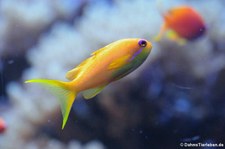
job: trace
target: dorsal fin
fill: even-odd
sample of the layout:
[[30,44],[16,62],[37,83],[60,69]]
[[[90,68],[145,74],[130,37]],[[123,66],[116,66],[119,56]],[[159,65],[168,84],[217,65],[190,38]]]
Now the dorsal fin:
[[68,80],[74,80],[76,78],[80,71],[84,66],[85,65],[94,58],[91,57],[85,60],[76,67],[73,69],[67,72],[66,77]]
[[87,59],[83,61],[83,62],[73,69],[67,72],[66,77],[68,80],[72,80],[76,78],[80,71],[84,66],[85,65],[95,58],[95,56],[105,50],[109,45],[106,46],[95,51],[90,55],[92,56]]
[[[90,55],[93,56],[94,56],[100,53],[101,53],[106,50],[110,50],[112,48],[110,47],[114,47],[113,46],[118,44],[118,40],[117,42],[112,43],[106,46],[95,51]],[[120,40],[120,42],[121,42],[121,41]]]
[[77,77],[77,75],[80,69],[76,67],[77,68],[75,68],[71,70],[66,73],[66,77],[68,80],[72,80]]
[[91,56],[94,56],[100,53],[106,49],[106,47],[102,47],[104,48],[101,48],[91,53]]

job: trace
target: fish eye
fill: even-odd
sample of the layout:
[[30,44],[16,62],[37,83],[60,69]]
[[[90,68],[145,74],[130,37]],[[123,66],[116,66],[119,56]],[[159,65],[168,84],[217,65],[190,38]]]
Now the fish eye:
[[142,39],[140,40],[139,40],[138,44],[140,45],[138,46],[145,47],[146,47],[147,43],[147,41]]

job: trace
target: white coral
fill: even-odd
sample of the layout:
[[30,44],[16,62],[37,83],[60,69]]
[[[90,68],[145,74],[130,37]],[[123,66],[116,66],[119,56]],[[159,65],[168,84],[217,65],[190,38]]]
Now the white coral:
[[[16,42],[24,42],[26,43],[30,36],[32,37],[41,32],[49,27],[49,25],[59,18],[69,18],[77,13],[80,6],[86,1],[78,0],[75,2],[72,0],[53,0],[55,1],[49,0],[31,0],[33,1],[28,0],[24,1],[25,0],[0,0],[0,33],[1,41],[3,40],[8,43],[13,42],[13,39],[19,40]],[[11,55],[15,54],[15,48],[13,47],[14,51],[10,50],[4,50],[7,49],[11,49],[11,45],[6,45],[0,42],[0,56],[5,53]],[[21,49],[24,49],[24,47],[16,47],[17,49],[16,53],[20,52],[21,54]]]

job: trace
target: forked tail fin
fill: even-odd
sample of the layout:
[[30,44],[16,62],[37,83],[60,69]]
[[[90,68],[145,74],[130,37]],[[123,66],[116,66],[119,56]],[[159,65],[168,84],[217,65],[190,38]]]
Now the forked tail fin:
[[[163,36],[163,35],[168,28],[166,22],[165,22],[161,25],[159,33],[154,37],[153,36],[153,41],[158,42],[160,41]],[[164,1],[162,0],[156,0],[156,6],[160,14],[164,19],[166,12],[166,11],[163,5]]]
[[69,87],[68,83],[67,82],[63,82],[55,80],[39,79],[35,79],[31,80],[25,81],[25,83],[39,83],[41,84],[47,89],[54,95],[59,99],[61,109],[63,117],[63,120],[62,129],[64,128],[66,123],[68,119],[69,114],[73,103],[76,97],[77,93]]
[[159,33],[152,39],[156,42],[160,41],[164,33],[167,29],[167,25],[164,23],[161,27]]

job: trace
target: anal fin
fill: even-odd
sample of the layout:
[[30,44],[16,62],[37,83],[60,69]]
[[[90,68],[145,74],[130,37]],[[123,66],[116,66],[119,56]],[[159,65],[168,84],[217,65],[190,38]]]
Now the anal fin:
[[105,86],[100,86],[100,87],[89,89],[82,92],[84,98],[86,99],[90,99],[94,97],[98,94],[103,90]]

